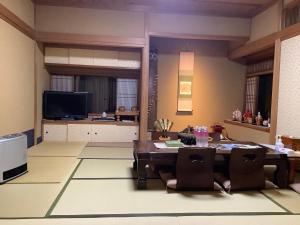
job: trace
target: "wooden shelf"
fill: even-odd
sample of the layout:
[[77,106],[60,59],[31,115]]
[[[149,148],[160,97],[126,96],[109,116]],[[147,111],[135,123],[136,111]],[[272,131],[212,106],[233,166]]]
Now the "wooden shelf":
[[116,110],[115,115],[126,116],[138,116],[139,115],[139,111],[117,111]]
[[248,74],[246,74],[247,77],[258,76],[264,75],[273,74],[273,70],[268,70],[266,71],[259,72]]
[[136,69],[124,67],[107,67],[101,66],[85,65],[63,64],[49,63],[45,63],[46,68],[50,74],[69,75],[71,76],[76,75],[84,75],[105,76],[109,76],[125,78],[129,78],[138,79],[140,76],[140,69]]
[[51,120],[43,119],[42,122],[44,124],[58,124],[62,125],[73,124],[95,124],[110,125],[127,126],[137,126],[140,124],[137,122],[131,122],[113,121],[109,121],[93,120],[89,119],[77,120]]
[[247,123],[244,123],[236,121],[228,120],[224,120],[224,123],[226,123],[239,126],[246,127],[248,128],[257,130],[269,133],[270,132],[270,128],[269,127],[259,126]]
[[122,122],[121,120],[121,116],[130,116],[134,117],[134,122],[138,123],[136,122],[138,122],[139,112],[140,111],[116,111],[115,114],[116,118],[118,122]]
[[275,48],[275,42],[278,38],[282,41],[296,36],[300,34],[300,23],[299,23],[292,25],[282,30],[269,35],[257,40],[250,42],[239,48],[232,50],[229,54],[229,58],[232,60],[240,60],[245,57],[248,57],[252,55],[257,54],[261,52],[268,51]]

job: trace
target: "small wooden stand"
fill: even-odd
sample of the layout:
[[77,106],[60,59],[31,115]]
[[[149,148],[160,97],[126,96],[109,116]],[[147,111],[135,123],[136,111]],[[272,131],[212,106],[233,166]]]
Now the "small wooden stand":
[[133,116],[134,118],[134,122],[138,122],[139,111],[126,111],[122,112],[120,111],[116,111],[115,114],[117,121],[119,122],[121,118],[121,116]]

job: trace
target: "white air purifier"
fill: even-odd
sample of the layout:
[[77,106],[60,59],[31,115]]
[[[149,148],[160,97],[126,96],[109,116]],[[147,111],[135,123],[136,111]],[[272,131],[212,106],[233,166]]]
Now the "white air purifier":
[[27,136],[23,134],[14,134],[0,137],[0,185],[23,174],[27,172]]

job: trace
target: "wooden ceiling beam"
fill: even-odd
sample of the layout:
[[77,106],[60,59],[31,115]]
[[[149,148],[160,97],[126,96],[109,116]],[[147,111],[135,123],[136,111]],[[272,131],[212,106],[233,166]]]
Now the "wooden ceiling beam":
[[272,48],[274,48],[276,39],[281,39],[279,40],[283,41],[290,38],[300,35],[300,25],[299,23],[288,27],[282,30],[267,36],[255,41],[251,42],[248,43],[241,47],[231,51],[229,54],[229,58],[232,60],[239,60],[243,58],[262,51]]
[[117,47],[139,48],[143,48],[145,44],[145,38],[118,37],[105,36],[91,35],[76,34],[64,33],[40,32],[36,32],[36,41],[41,42],[47,44],[76,45],[87,46],[105,46],[112,47],[119,46]]
[[116,10],[143,11],[144,12],[173,13],[191,14],[202,15],[224,16],[233,17],[242,17],[249,18],[260,12],[272,3],[273,4],[276,0],[168,0],[170,1],[162,0],[117,0],[113,1],[101,0],[62,0],[58,1],[48,0],[33,0],[35,4],[45,5],[73,7],[86,8],[92,8]]

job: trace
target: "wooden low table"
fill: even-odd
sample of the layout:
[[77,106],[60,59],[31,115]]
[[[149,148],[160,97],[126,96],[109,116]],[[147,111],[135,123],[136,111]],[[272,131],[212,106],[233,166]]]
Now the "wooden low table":
[[[156,148],[153,141],[135,141],[134,146],[134,158],[135,160],[133,166],[136,171],[137,169],[137,185],[138,189],[147,189],[147,180],[146,165],[152,163],[164,165],[175,165],[176,163],[178,150],[169,148],[164,149],[160,149]],[[286,154],[267,148],[267,154],[265,158],[265,165],[276,165],[277,167],[275,173],[273,182],[281,188],[286,188],[288,184],[288,159]],[[209,145],[226,144],[247,144],[258,145],[250,142],[213,142]],[[230,156],[230,150],[218,149],[217,147],[216,155]],[[267,147],[262,146],[261,147],[265,148]]]

